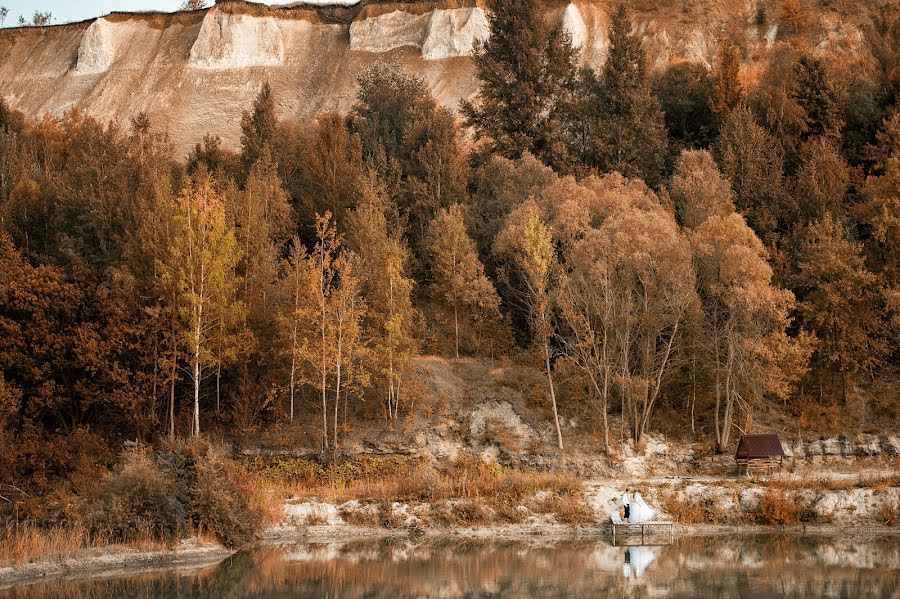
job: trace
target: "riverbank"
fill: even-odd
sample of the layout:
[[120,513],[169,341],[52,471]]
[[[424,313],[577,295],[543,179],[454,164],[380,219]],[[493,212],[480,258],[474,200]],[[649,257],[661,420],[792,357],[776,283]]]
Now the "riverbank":
[[99,547],[84,550],[73,556],[57,559],[38,560],[28,563],[0,567],[0,589],[41,580],[53,579],[121,576],[166,569],[192,569],[215,563],[236,552],[214,543],[201,543],[195,538],[182,540],[176,547],[161,549],[141,549],[123,546]]
[[[241,488],[255,495],[254,503],[265,502],[267,518],[254,535],[257,543],[327,545],[394,538],[407,542],[450,540],[525,542],[580,540],[607,542],[611,539],[610,517],[619,512],[624,489],[639,491],[657,512],[656,519],[674,522],[674,538],[704,535],[736,535],[779,532],[798,535],[843,536],[900,535],[900,481],[895,460],[878,457],[829,459],[828,466],[803,459],[792,460],[789,471],[761,478],[708,475],[667,474],[589,478],[512,466],[473,456],[459,456],[455,461],[442,463],[415,457],[394,455],[376,458],[364,457],[320,467],[301,459],[246,463]],[[50,578],[102,576],[115,577],[136,572],[199,566],[214,563],[234,553],[209,538],[202,543],[195,538],[167,548],[166,544],[101,547],[68,545],[65,551],[34,551],[22,554],[17,563],[0,561],[0,588]],[[673,462],[671,454],[657,457],[652,446],[630,457],[631,465],[657,472]],[[232,511],[232,518],[242,522],[244,511]]]
[[[610,525],[597,523],[589,525],[548,524],[530,525],[503,525],[420,530],[379,528],[347,525],[322,525],[303,527],[288,535],[284,529],[269,529],[263,539],[245,548],[252,550],[274,546],[315,546],[331,555],[365,542],[383,542],[388,540],[413,546],[432,543],[459,542],[523,543],[528,546],[574,541],[596,542],[603,544],[612,542]],[[195,538],[183,542],[176,548],[150,551],[119,547],[94,548],[80,555],[62,560],[46,560],[10,567],[0,567],[0,591],[18,585],[29,585],[37,582],[113,578],[166,570],[185,575],[222,561],[236,552],[217,545],[200,545]],[[674,525],[674,540],[717,536],[732,537],[772,534],[791,537],[832,538],[844,541],[861,541],[888,536],[900,540],[900,528],[887,526],[860,526],[849,528],[835,524],[779,526],[771,525]]]

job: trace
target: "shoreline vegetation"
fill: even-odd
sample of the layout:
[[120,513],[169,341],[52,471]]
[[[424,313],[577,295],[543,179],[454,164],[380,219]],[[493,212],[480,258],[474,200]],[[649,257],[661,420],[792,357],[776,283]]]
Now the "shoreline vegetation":
[[[675,537],[779,531],[804,535],[867,535],[899,533],[900,475],[890,461],[879,462],[881,472],[857,463],[858,473],[829,474],[787,473],[765,477],[739,478],[706,475],[595,479],[506,466],[466,454],[444,464],[413,456],[357,457],[324,465],[305,459],[235,460],[208,443],[197,443],[151,451],[137,447],[122,459],[123,465],[100,485],[102,492],[74,511],[80,519],[46,530],[30,524],[8,527],[0,546],[0,588],[50,577],[124,574],[138,571],[213,563],[239,550],[269,543],[320,543],[382,537],[528,539],[593,538],[604,543],[610,539],[609,515],[619,508],[619,499],[626,486],[640,491],[660,513],[658,519],[675,522]],[[206,485],[219,493],[224,479],[237,491],[204,508],[217,512],[215,522],[207,516],[186,519],[180,527],[171,514],[196,512]],[[167,504],[162,512],[154,490],[178,498],[174,485],[193,476],[182,506]],[[212,481],[191,473],[190,458],[202,455],[215,467]]]

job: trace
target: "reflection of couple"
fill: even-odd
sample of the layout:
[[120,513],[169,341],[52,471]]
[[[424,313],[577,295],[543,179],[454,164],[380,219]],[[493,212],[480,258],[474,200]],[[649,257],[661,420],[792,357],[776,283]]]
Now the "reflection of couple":
[[640,546],[636,547],[630,547],[625,550],[623,569],[623,576],[627,578],[637,577],[641,576],[646,568],[656,557],[654,551],[649,548]]
[[639,492],[634,492],[632,497],[631,490],[627,489],[622,497],[622,501],[624,508],[624,519],[630,523],[639,523],[651,521],[655,514],[655,510],[648,506]]

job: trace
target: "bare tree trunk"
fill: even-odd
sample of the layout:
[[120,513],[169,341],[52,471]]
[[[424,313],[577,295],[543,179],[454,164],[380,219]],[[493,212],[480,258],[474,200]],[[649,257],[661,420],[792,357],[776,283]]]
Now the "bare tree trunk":
[[[198,315],[194,333],[193,372],[194,401],[193,420],[192,432],[193,436],[199,436],[200,432],[199,415],[199,398],[200,382],[201,364],[200,366],[201,321]],[[199,312],[202,314],[202,307]]]
[[339,323],[338,328],[335,365],[336,371],[336,380],[335,399],[333,425],[333,431],[332,444],[336,453],[338,445],[338,426],[341,384],[342,348],[342,324]]
[[454,315],[455,337],[455,354],[456,358],[459,358],[459,335],[458,312],[458,307],[454,302]]
[[327,448],[329,443],[327,421],[327,398],[326,394],[327,376],[327,359],[326,344],[327,340],[326,329],[326,307],[324,257],[325,248],[324,241],[321,241],[320,260],[320,303],[321,333],[321,382],[323,441],[323,448]]
[[170,386],[169,411],[169,437],[170,441],[174,441],[175,437],[175,425],[174,418],[175,412],[174,408],[175,404],[175,394],[177,355],[177,351],[175,351],[172,358]]
[[692,357],[691,375],[692,387],[692,394],[690,408],[691,426],[692,434],[696,434],[695,423],[695,414],[696,392],[696,352]]
[[558,447],[561,451],[563,448],[563,442],[559,420],[553,380],[550,362],[549,340],[545,338],[543,341],[545,360],[546,372],[548,379],[555,425],[558,441]]
[[289,422],[293,423],[294,411],[295,383],[296,362],[296,358],[293,354],[292,356],[290,372],[290,397],[289,418]]
[[220,413],[220,392],[221,370],[221,354],[217,362],[216,381],[216,411]]

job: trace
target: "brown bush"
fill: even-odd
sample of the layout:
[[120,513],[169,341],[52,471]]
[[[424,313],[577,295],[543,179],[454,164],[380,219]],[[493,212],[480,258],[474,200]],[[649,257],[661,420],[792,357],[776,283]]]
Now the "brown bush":
[[662,510],[672,518],[676,523],[689,524],[704,523],[708,522],[706,511],[695,503],[683,500],[674,492],[664,492],[659,494],[659,502]]
[[374,527],[380,525],[380,516],[379,512],[363,509],[349,509],[345,507],[340,509],[340,515],[344,521],[351,525],[358,526],[363,526]]
[[758,521],[765,524],[772,524],[785,525],[796,524],[800,522],[803,511],[795,497],[788,496],[786,493],[780,492],[766,491],[760,498]]
[[442,502],[433,508],[432,514],[436,521],[441,524],[447,526],[475,526],[488,523],[491,519],[491,513],[487,506],[480,501],[471,499],[467,499],[451,502]]
[[690,500],[681,498],[676,492],[660,492],[657,497],[663,511],[667,514],[676,522],[684,524],[717,524],[726,522],[733,519],[712,497],[699,500]]
[[879,509],[877,515],[877,519],[887,526],[897,526],[900,522],[900,505],[888,502],[883,504]]
[[171,542],[183,535],[188,524],[185,506],[178,498],[173,481],[165,476],[151,455],[142,451],[133,451],[125,454],[118,469],[109,475],[94,489],[85,494],[77,504],[76,515],[93,537],[100,537],[113,542],[126,542],[149,538]]
[[393,529],[402,528],[405,524],[405,520],[398,514],[394,511],[392,502],[386,502],[379,505],[378,520],[382,527],[389,529]]
[[513,502],[503,501],[502,500],[495,503],[494,507],[496,519],[502,522],[516,524],[523,522],[528,517],[528,511],[524,509],[518,509],[522,506]]
[[484,423],[484,440],[487,445],[495,445],[510,452],[517,452],[521,449],[518,437],[505,423],[495,418],[487,418]]
[[212,535],[226,546],[235,547],[253,540],[272,515],[268,509],[268,498],[253,485],[247,473],[219,450],[204,442],[194,442],[154,453],[144,450],[129,451],[124,454],[119,467],[81,497],[77,504],[74,516],[90,533],[92,537],[115,543],[145,540],[158,540],[170,543],[182,537],[192,530]]
[[189,510],[193,521],[199,530],[211,533],[227,547],[237,547],[253,541],[261,531],[267,517],[261,508],[261,501],[253,501],[257,491],[252,486],[246,473],[220,452],[208,447],[200,449],[195,458],[195,482],[191,494]]
[[316,511],[311,513],[306,516],[305,521],[305,525],[310,526],[318,526],[322,525],[327,524],[328,520],[326,516],[321,513]]
[[595,517],[592,509],[583,502],[580,496],[572,495],[567,495],[560,498],[554,511],[556,520],[561,523],[574,525],[581,524],[588,524],[595,522]]

